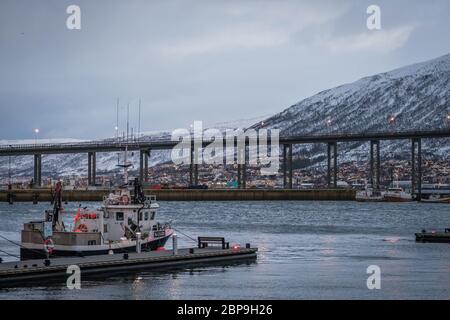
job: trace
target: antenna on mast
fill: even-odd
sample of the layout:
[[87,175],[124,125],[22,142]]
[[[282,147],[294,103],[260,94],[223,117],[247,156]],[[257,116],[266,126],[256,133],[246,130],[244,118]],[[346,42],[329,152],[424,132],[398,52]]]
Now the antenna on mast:
[[115,129],[116,133],[116,140],[120,139],[119,138],[119,98],[117,98],[116,113],[116,125]]
[[141,98],[139,98],[139,110],[138,125],[138,139],[140,138],[141,128]]
[[128,144],[129,132],[129,104],[128,102],[127,109],[127,142]]
[[118,167],[120,167],[124,169],[124,181],[127,186],[128,184],[128,168],[133,165],[132,164],[128,162],[128,153],[129,133],[129,104],[128,102],[127,109],[127,126],[126,139],[125,136],[125,132],[123,132],[124,142],[125,140],[124,159],[124,163],[122,164],[118,164]]

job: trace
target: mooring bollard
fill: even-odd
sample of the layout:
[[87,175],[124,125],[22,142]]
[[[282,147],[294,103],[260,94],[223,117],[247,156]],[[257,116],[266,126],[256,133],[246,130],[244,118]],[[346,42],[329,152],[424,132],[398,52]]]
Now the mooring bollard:
[[173,245],[172,243],[173,251],[173,255],[177,255],[178,253],[177,239],[177,235],[175,232],[172,236]]
[[136,251],[137,253],[141,253],[141,241],[140,243],[141,238],[141,234],[142,233],[138,232],[136,234]]

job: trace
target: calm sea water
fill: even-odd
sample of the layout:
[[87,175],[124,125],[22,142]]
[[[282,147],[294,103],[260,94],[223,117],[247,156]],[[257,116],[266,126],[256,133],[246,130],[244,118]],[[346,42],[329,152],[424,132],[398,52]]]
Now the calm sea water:
[[[161,272],[143,272],[104,279],[83,281],[81,290],[70,291],[62,284],[0,290],[0,299],[241,299],[450,299],[450,244],[423,244],[414,242],[414,233],[422,229],[442,229],[450,226],[450,206],[442,204],[400,203],[310,202],[287,202],[161,202],[159,220],[172,220],[175,228],[192,237],[203,235],[225,236],[230,243],[250,243],[260,248],[257,261],[248,263],[192,267]],[[0,234],[14,241],[20,241],[19,233],[23,222],[34,219],[40,219],[48,204],[16,204],[12,206],[1,203],[0,208]],[[367,277],[366,270],[369,265],[378,265],[381,269],[381,290],[368,290],[366,283]],[[16,255],[19,251],[17,247],[0,238],[0,249]],[[190,247],[194,243],[179,233],[181,245]],[[85,205],[96,206],[101,205],[91,203]],[[7,261],[15,258],[2,257]]]

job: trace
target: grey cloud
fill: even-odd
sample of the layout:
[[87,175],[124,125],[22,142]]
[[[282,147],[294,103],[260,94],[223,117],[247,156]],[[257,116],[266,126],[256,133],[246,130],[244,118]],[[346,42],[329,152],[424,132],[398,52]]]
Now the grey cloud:
[[[448,39],[450,23],[446,15],[450,8],[448,1],[376,1],[381,7],[383,32],[390,36],[399,30],[406,30],[396,38],[378,35],[372,41],[365,38],[366,7],[374,1],[351,0],[331,1],[76,1],[82,9],[82,31],[70,31],[65,28],[66,7],[75,1],[45,1],[3,0],[0,4],[0,139],[33,138],[33,128],[39,127],[43,138],[99,138],[114,135],[116,97],[121,99],[121,130],[123,126],[126,103],[131,102],[133,126],[137,125],[137,98],[142,98],[142,131],[161,130],[187,126],[196,119],[211,123],[251,117],[277,112],[301,99],[327,88],[407,64],[429,59],[450,52]],[[375,50],[388,44],[392,46],[389,50]]]

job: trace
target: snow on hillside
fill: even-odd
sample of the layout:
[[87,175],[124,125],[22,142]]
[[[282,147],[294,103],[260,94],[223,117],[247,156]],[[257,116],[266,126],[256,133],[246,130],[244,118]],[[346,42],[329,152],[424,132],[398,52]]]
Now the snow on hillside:
[[[265,120],[265,128],[279,128],[282,135],[310,135],[330,133],[343,133],[376,132],[383,131],[387,132],[450,128],[450,122],[447,117],[450,113],[450,55],[446,55],[436,59],[368,77],[363,78],[355,82],[324,91],[301,101],[281,112]],[[344,144],[340,149],[340,161],[345,161],[358,155],[367,155],[368,143]],[[424,150],[437,155],[445,156],[448,152],[449,139],[424,140]],[[383,152],[409,150],[410,144],[406,141],[390,141],[381,143]],[[310,146],[297,146],[296,151],[305,150]],[[317,150],[323,155],[324,149]],[[258,122],[252,127],[260,127]]]
[[[330,133],[349,133],[377,131],[401,131],[417,129],[434,129],[450,127],[450,121],[446,118],[450,113],[450,54],[436,59],[408,66],[391,71],[363,78],[355,82],[321,92],[298,103],[275,115],[204,125],[205,129],[210,128],[225,129],[250,127],[259,128],[264,121],[264,128],[279,128],[282,135],[308,135]],[[69,155],[44,155],[43,160],[43,175],[87,175],[87,154],[71,154]],[[351,143],[339,145],[339,161],[343,162],[352,159],[365,159],[368,155],[368,143]],[[450,151],[450,139],[445,139],[423,141],[423,148],[426,153],[448,158]],[[99,173],[117,171],[118,153],[98,153],[97,158],[97,166]],[[409,154],[410,146],[409,141],[383,141],[381,144],[383,157],[391,156],[395,153]],[[32,176],[33,158],[29,157],[13,157],[12,170],[15,176]],[[312,159],[319,159],[324,156],[325,149],[316,145],[295,146],[294,152],[305,155]],[[153,151],[150,160],[151,166],[170,161],[170,151]],[[143,133],[142,140],[170,139],[171,131],[152,131]],[[8,175],[8,158],[4,157],[0,159],[0,178]],[[76,139],[51,139],[47,140],[39,140],[38,143],[50,143],[81,142]],[[34,139],[20,141],[0,140],[0,144],[35,144]],[[139,162],[138,153],[130,153],[131,160],[137,168]],[[392,122],[387,121],[392,117],[396,119]]]

